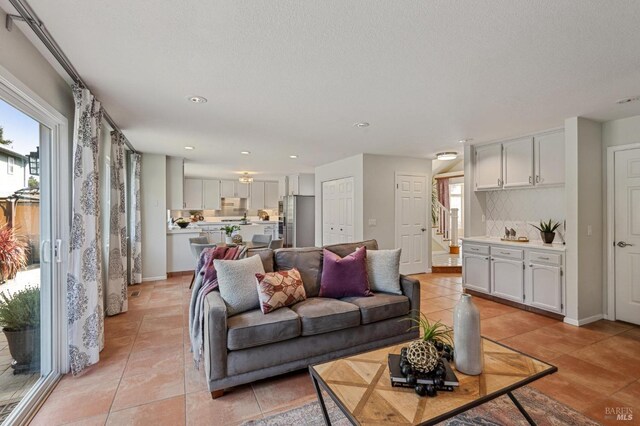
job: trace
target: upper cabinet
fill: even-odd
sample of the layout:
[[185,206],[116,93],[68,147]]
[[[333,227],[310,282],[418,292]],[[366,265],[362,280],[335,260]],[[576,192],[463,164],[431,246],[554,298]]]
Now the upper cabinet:
[[502,143],[503,163],[503,188],[533,186],[533,138],[527,137]]
[[184,189],[184,159],[181,157],[174,157],[168,156],[166,162],[166,188],[167,208],[173,210],[179,210],[184,208],[184,197],[183,193]]
[[526,137],[503,142],[475,147],[475,162],[474,166],[475,190],[490,190],[514,188],[521,188],[546,185],[564,185],[565,170],[564,159],[564,131],[546,133],[532,137]]
[[265,182],[255,181],[251,183],[251,187],[250,208],[253,209],[265,209]]
[[534,137],[535,153],[535,184],[539,186],[542,185],[560,185],[565,183],[565,145],[564,132],[555,132]]
[[203,180],[203,208],[206,210],[221,210],[221,193],[220,188],[221,184],[219,180]]
[[497,189],[502,187],[502,144],[492,144],[490,145],[480,146],[475,149],[475,189],[480,190]]
[[265,194],[264,199],[265,209],[278,209],[279,193],[279,182],[265,182]]
[[296,175],[290,175],[287,177],[288,187],[288,195],[307,195],[311,196],[315,195],[315,174],[298,174]]
[[236,180],[221,180],[221,198],[249,198],[249,184],[241,183]]
[[203,180],[201,179],[186,178],[184,181],[184,208],[191,210],[198,210],[203,209]]

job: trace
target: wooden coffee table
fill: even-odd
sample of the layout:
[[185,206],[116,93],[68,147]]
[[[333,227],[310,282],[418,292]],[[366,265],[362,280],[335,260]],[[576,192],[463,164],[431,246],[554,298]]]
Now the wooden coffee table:
[[392,387],[388,369],[388,354],[399,354],[401,349],[406,343],[343,358],[309,367],[311,375],[324,416],[325,421],[329,426],[330,422],[321,389],[325,390],[345,415],[354,425],[363,424],[379,424],[430,425],[438,423],[505,394],[507,395],[531,425],[536,424],[511,392],[542,377],[557,371],[556,367],[483,337],[484,369],[480,376],[468,376],[456,371],[460,386],[452,392],[438,392],[437,396],[432,398],[418,396],[412,388]]

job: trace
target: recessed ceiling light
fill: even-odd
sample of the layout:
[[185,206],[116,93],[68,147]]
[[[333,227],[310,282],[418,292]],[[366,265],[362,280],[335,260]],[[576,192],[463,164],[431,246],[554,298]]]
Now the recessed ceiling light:
[[366,122],[356,122],[358,123],[354,123],[354,127],[361,128],[365,128],[370,126],[370,123]]
[[192,146],[185,146],[184,149],[187,150],[193,150],[196,149]]
[[439,160],[452,160],[457,158],[457,153],[455,152],[442,152],[436,154],[436,158]]
[[206,103],[207,101],[207,99],[201,96],[192,96],[188,98],[191,102],[196,103]]
[[289,158],[293,159],[297,159],[299,157],[296,155],[290,155]]
[[241,151],[241,154],[245,155],[249,155],[250,153],[250,151]]
[[468,138],[466,139],[461,139],[460,138],[459,143],[465,143],[473,141],[473,138]]

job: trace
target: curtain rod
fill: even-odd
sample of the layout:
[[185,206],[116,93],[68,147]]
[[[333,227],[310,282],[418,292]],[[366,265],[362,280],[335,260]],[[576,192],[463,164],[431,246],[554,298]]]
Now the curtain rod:
[[[50,34],[43,23],[39,19],[31,7],[23,0],[9,0],[20,16],[28,25],[65,71],[71,77],[73,81],[82,85],[83,87],[88,88],[88,86],[59,46],[55,40]],[[103,117],[112,128],[124,135],[120,128],[116,124],[103,107]],[[131,144],[125,136],[125,143],[132,152],[137,153],[137,151]]]

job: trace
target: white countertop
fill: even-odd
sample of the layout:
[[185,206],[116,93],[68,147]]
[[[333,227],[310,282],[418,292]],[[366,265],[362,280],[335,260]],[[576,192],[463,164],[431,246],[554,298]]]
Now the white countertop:
[[520,242],[512,241],[503,241],[499,238],[483,236],[478,237],[470,237],[462,238],[463,243],[466,242],[481,243],[495,245],[499,245],[512,246],[524,248],[532,248],[546,250],[563,252],[566,251],[566,246],[561,243],[546,244],[539,241]]
[[201,230],[198,228],[193,227],[189,227],[184,229],[177,227],[172,229],[167,229],[167,234],[200,234]]
[[200,227],[213,226],[236,225],[244,226],[253,225],[273,225],[279,223],[276,221],[261,221],[257,220],[255,221],[250,221],[246,224],[241,224],[241,221],[223,222],[209,222],[203,221],[199,222],[195,222],[192,226],[194,225]]

